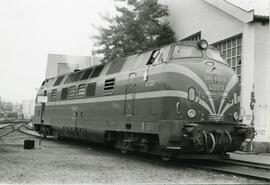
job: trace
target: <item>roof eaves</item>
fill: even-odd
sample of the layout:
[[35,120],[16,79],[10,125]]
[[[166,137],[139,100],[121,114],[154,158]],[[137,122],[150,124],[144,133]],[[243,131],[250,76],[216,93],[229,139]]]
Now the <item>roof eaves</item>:
[[252,21],[266,22],[268,21],[269,23],[269,16],[265,15],[260,15],[255,12],[255,9],[250,10],[246,10],[243,8],[241,8],[241,7],[234,4],[227,0],[223,0],[225,1],[233,6],[237,7],[239,9],[248,13],[252,13],[253,15],[253,19]]
[[238,6],[227,0],[223,0],[227,3],[230,4],[235,7],[241,10],[242,11],[244,11],[248,13],[253,11],[254,14],[254,10],[250,10],[248,11],[244,9],[239,6]]
[[248,11],[245,10],[225,0],[202,0],[209,4],[216,7],[217,8],[230,15],[243,22],[244,23],[252,22],[254,19],[254,10]]

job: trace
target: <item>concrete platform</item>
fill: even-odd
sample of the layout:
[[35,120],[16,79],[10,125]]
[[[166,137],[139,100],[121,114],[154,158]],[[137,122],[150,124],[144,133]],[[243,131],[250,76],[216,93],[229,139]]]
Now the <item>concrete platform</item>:
[[268,153],[264,153],[258,154],[251,152],[247,152],[235,151],[237,152],[229,153],[230,158],[236,160],[250,162],[258,163],[263,164],[270,165],[270,154]]
[[257,154],[262,153],[266,153],[270,154],[270,142],[266,142],[252,141],[251,144],[248,145],[248,143],[246,142],[243,143],[243,145],[247,145],[248,146],[244,148],[243,149],[242,151],[245,152],[250,152],[259,153]]

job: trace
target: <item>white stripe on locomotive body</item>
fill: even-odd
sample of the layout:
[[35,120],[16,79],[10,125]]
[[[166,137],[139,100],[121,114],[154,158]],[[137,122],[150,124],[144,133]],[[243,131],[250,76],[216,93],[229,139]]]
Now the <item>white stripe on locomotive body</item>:
[[[155,75],[164,73],[168,72],[172,72],[184,75],[190,78],[201,87],[207,96],[211,105],[211,109],[206,102],[201,99],[202,98],[197,97],[198,101],[195,101],[206,109],[211,114],[216,114],[216,110],[211,93],[202,79],[198,75],[188,68],[182,65],[169,63],[160,63],[150,67],[155,70],[150,71],[150,75]],[[124,100],[126,95],[122,94],[123,95],[102,96],[83,99],[68,100],[60,101],[56,101],[47,103],[47,105],[63,105],[76,104],[97,102],[116,101],[120,100]],[[162,90],[160,91],[154,91],[138,93],[135,93],[136,99],[155,98],[160,97],[180,97],[186,99],[189,97],[186,91],[176,90]],[[123,80],[127,80],[127,76],[134,71],[136,74],[136,78],[140,78],[144,76],[145,69],[136,69],[138,70],[127,71],[122,73],[104,76],[102,76],[97,80],[93,81],[93,79],[82,82],[81,83],[97,82],[97,85],[102,83],[101,87],[105,81],[103,80],[114,77],[119,81]],[[235,74],[231,79],[227,85],[225,90],[222,97],[226,97],[239,80]],[[225,99],[222,99],[218,112],[219,113],[224,114],[227,109],[232,106],[225,106],[223,110],[222,109]],[[60,88],[73,85],[78,84],[79,83],[66,84]],[[129,99],[131,98],[131,94],[126,97]],[[53,89],[53,87],[52,87],[48,89]],[[37,106],[40,104],[36,104]]]
[[[238,82],[238,78],[236,74],[234,75],[233,76],[228,83],[224,91],[223,96],[223,97],[227,97],[229,92],[230,92],[230,91]],[[219,115],[221,112],[222,107],[225,101],[225,99],[223,98],[220,103],[220,105],[218,113]],[[223,110],[222,112],[224,112]]]
[[[119,101],[123,101],[126,99],[128,100],[133,99],[133,95],[135,94],[128,94],[126,95],[124,94],[122,95],[105,96],[101,97],[95,97],[84,99],[75,99],[71,100],[55,101],[46,103],[46,105],[67,105],[78,104],[93,103],[104,102]],[[140,93],[136,93],[135,95],[136,99],[144,99],[155,98],[170,97],[174,97],[187,99],[187,92],[176,90],[164,90],[162,91],[153,91]],[[36,104],[37,106],[41,106],[41,104]]]
[[234,102],[233,102],[229,104],[228,102],[222,111],[221,114],[222,115],[230,108],[234,105]]
[[[50,106],[63,105],[83,104],[88,103],[108,102],[111,101],[120,101],[129,100],[133,99],[133,94],[128,94],[126,95],[116,95],[112,96],[96,97],[84,99],[78,99],[59,101],[48,102],[46,105]],[[187,92],[183,91],[175,90],[165,90],[161,91],[154,91],[139,93],[135,93],[136,99],[144,99],[155,98],[172,97],[179,98],[188,99],[188,95]],[[208,104],[198,97],[197,96],[196,101],[196,102],[200,104],[202,106],[207,110],[208,110],[210,114],[214,114],[208,105]],[[36,106],[41,106],[41,104],[36,104]]]
[[[190,78],[195,81],[198,85],[200,85],[209,99],[209,101],[212,107],[213,112],[211,110],[207,103],[203,101],[200,98],[199,104],[206,108],[210,114],[216,114],[215,103],[214,105],[213,99],[211,95],[211,93],[202,79],[196,74],[188,68],[182,65],[172,64],[168,65],[170,66],[163,72],[173,72],[177,73],[182,74]],[[236,74],[234,74],[230,81],[228,83],[225,89],[222,97],[226,97],[227,97],[228,94],[238,82],[238,79]],[[218,113],[219,114],[223,115],[232,105],[224,107],[225,108],[221,109],[223,104],[225,100],[226,99],[222,98],[222,100],[220,103],[220,107]],[[226,110],[223,110],[225,109],[226,108]]]
[[197,102],[206,109],[207,109],[210,114],[214,114],[208,104],[200,98],[199,97],[195,98],[199,100]]

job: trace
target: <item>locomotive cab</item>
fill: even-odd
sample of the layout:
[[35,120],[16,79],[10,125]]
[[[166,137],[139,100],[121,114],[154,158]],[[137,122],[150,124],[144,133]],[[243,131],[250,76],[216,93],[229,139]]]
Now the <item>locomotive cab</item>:
[[[209,45],[204,39],[196,43],[185,42],[177,43],[173,46],[169,63],[171,69],[168,71],[176,73],[168,78],[169,89],[181,91],[179,99],[175,101],[176,119],[181,120],[182,124],[181,142],[180,143],[182,149],[190,152],[215,153],[237,150],[244,138],[254,138],[254,129],[244,124],[239,124],[240,100],[240,91],[238,78],[234,72],[227,64],[217,49]],[[168,141],[172,143],[177,141]]]

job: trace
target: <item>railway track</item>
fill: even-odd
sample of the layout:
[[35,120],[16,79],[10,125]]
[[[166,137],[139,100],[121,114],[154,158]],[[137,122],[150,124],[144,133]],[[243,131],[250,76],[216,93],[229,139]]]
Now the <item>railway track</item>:
[[266,180],[270,182],[270,165],[263,164],[236,160],[228,159],[222,160],[216,159],[218,160],[199,160],[185,161],[184,164],[185,165],[196,168],[204,169],[222,172],[227,173],[244,176],[249,177]]
[[[244,176],[270,181],[270,165],[259,163],[249,162],[237,160],[229,159],[217,159],[211,160],[207,159],[203,160],[198,160],[194,159],[190,160],[181,160],[180,158],[181,165],[183,165],[195,168],[211,170],[227,173]],[[20,125],[16,127],[19,129],[13,129],[27,135],[38,137],[42,137],[41,135],[32,129],[29,125],[23,123]],[[12,127],[12,124],[2,124],[0,128]],[[53,139],[53,137],[48,137],[48,139]],[[20,123],[16,123],[16,125],[18,124]]]
[[[24,129],[18,129],[18,131],[24,134],[32,136],[38,137],[42,138],[40,137],[44,138],[44,137],[37,132],[31,127],[29,125],[25,124],[22,128]],[[55,137],[51,136],[47,136],[46,138],[48,139],[52,139]]]
[[[215,159],[213,160],[194,160],[186,162],[185,161],[185,165],[197,168],[211,170],[228,173],[238,175],[256,178],[265,180],[270,181],[270,165],[259,163],[249,162],[237,160],[229,159]],[[41,137],[38,133],[28,128],[28,130],[20,131],[26,134],[31,135],[38,137]],[[51,137],[47,139],[50,139],[54,137]]]
[[[41,135],[35,131],[32,127],[27,124],[31,122],[29,121],[11,121],[13,122],[9,122],[1,123],[0,125],[0,129],[4,129],[9,127],[12,129],[0,135],[0,138],[5,136],[13,132],[17,131],[27,135],[39,137],[41,137]],[[54,137],[50,137],[48,138],[52,138]]]

